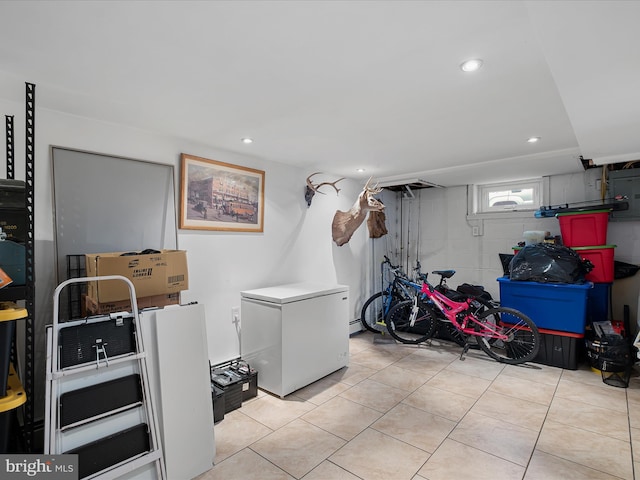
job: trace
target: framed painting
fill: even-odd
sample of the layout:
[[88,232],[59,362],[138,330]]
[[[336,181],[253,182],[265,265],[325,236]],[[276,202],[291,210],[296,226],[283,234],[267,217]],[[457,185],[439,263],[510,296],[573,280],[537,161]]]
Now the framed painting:
[[265,172],[263,171],[189,155],[182,153],[181,158],[181,188],[179,228],[184,229],[247,232],[263,232],[264,214],[264,190]]

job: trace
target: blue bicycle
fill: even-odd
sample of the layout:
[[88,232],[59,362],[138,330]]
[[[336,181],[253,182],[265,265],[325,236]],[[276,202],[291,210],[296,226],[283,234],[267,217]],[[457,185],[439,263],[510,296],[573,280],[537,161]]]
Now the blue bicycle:
[[[366,330],[379,334],[387,332],[394,338],[400,342],[414,344],[423,342],[432,336],[437,325],[437,319],[431,317],[430,313],[420,301],[422,284],[426,279],[426,274],[421,274],[419,261],[415,270],[415,280],[409,278],[399,266],[391,264],[389,258],[385,256],[381,266],[381,272],[382,290],[371,296],[363,305],[360,319],[363,326]],[[389,322],[387,317],[392,308],[401,303],[403,308],[395,308],[394,321]],[[416,322],[416,318],[420,320]]]

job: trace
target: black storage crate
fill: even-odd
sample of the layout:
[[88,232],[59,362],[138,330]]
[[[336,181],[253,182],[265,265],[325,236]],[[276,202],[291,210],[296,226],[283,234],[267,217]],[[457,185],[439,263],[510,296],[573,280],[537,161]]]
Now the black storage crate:
[[572,370],[576,370],[578,366],[578,360],[581,353],[584,341],[584,335],[575,333],[542,329],[539,329],[541,340],[540,350],[532,362]]

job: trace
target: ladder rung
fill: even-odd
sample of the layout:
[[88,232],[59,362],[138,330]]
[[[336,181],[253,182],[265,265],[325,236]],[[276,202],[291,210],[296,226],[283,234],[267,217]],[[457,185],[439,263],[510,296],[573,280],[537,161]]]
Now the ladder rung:
[[135,459],[129,459],[121,464],[107,470],[104,470],[95,474],[84,478],[83,480],[96,479],[107,480],[119,478],[125,474],[152,463],[161,461],[162,455],[161,451],[156,450],[147,453]]
[[142,352],[142,353],[127,355],[123,357],[115,357],[109,360],[109,366],[102,362],[98,365],[94,362],[82,366],[74,367],[70,367],[69,369],[54,371],[48,375],[48,380],[56,379],[66,377],[93,370],[99,370],[100,368],[104,368],[138,359],[138,360],[146,358],[146,353]]

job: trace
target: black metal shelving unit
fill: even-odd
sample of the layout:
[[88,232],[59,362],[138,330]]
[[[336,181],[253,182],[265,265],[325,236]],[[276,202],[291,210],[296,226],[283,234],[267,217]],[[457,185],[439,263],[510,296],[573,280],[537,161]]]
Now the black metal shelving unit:
[[6,178],[10,180],[14,179],[14,147],[13,149],[14,141],[14,133],[13,126],[14,116],[10,115],[5,115],[6,133],[6,162],[7,176]]
[[[0,290],[0,301],[24,301],[27,312],[27,317],[20,321],[25,330],[24,360],[22,384],[27,398],[23,408],[23,417],[22,438],[26,452],[34,452],[34,440],[35,424],[34,403],[35,387],[34,383],[35,369],[35,261],[34,249],[35,239],[34,235],[35,171],[35,84],[26,83],[25,115],[26,121],[25,152],[26,165],[25,178],[26,231],[25,250],[25,285],[14,286],[10,285]],[[7,174],[7,179],[13,180],[15,176],[14,163],[14,151],[13,116],[6,116]]]

